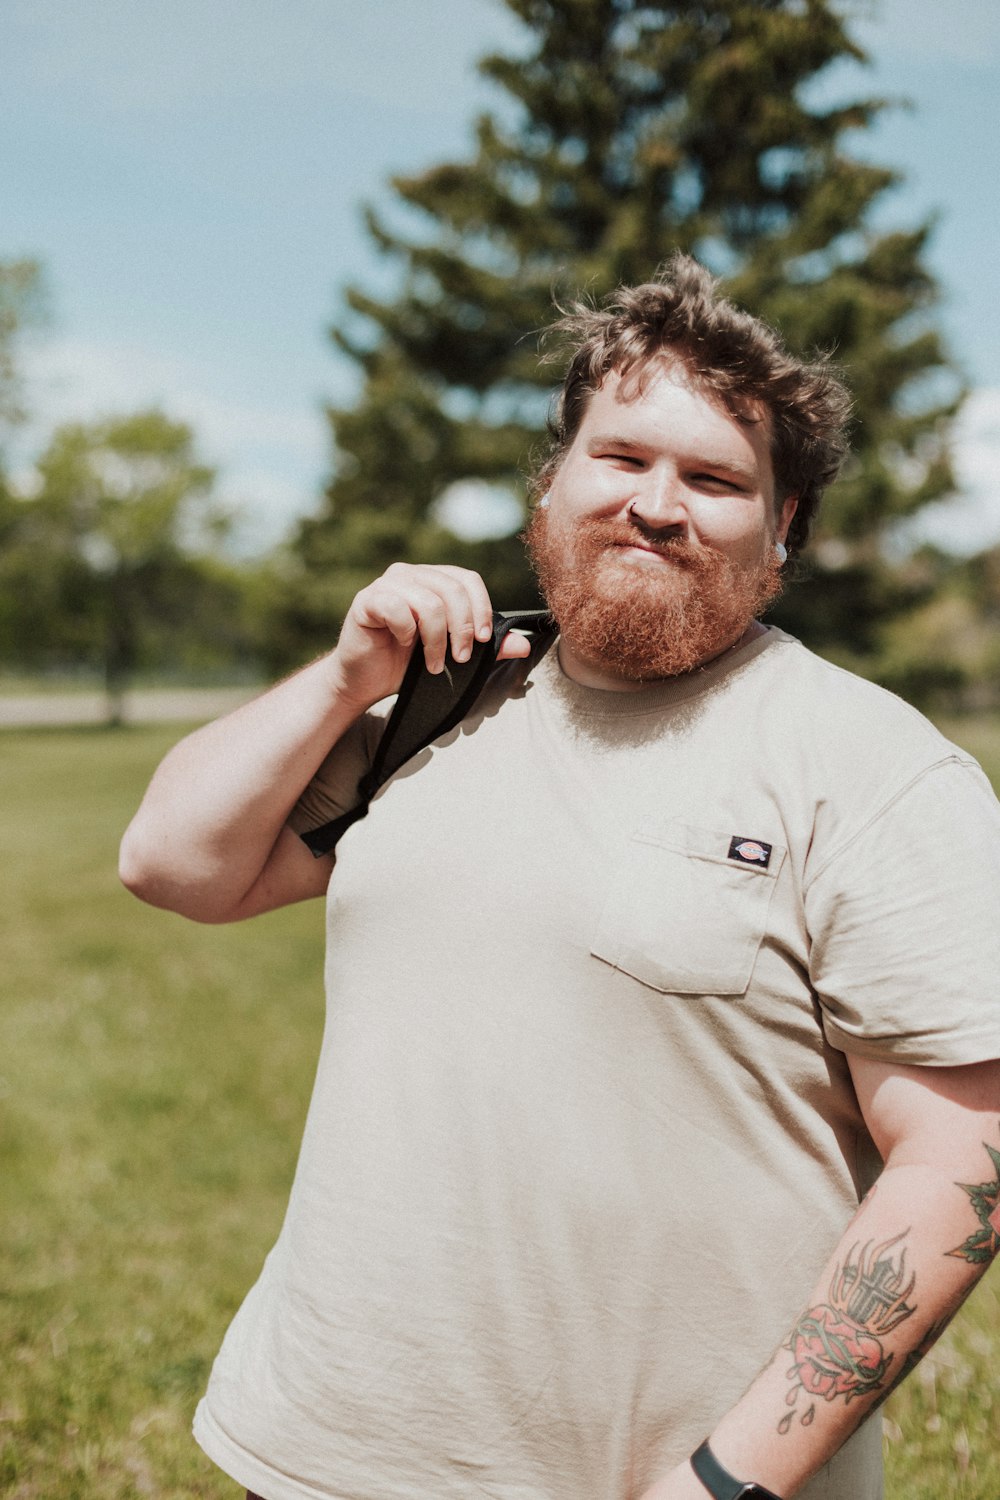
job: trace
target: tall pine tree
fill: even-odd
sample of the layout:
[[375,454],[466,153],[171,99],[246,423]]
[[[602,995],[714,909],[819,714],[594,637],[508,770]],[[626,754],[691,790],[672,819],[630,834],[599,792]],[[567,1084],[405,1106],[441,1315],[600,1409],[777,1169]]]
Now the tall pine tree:
[[553,297],[602,296],[619,284],[647,280],[675,247],[691,252],[722,276],[733,298],[777,325],[795,351],[833,350],[856,396],[855,458],[828,500],[807,567],[812,576],[780,605],[782,621],[818,647],[871,668],[885,622],[911,601],[915,589],[886,561],[884,543],[891,527],[951,487],[946,437],[958,386],[928,314],[937,293],[923,259],[928,227],[886,232],[873,227],[873,208],[896,176],[850,155],[850,134],[868,129],[884,104],[871,98],[824,105],[817,83],[837,63],[865,61],[835,0],[504,0],[526,27],[523,55],[486,57],[479,67],[507,96],[503,109],[477,120],[475,155],[392,183],[421,232],[407,238],[369,211],[369,232],[402,269],[399,295],[380,301],[353,287],[336,341],[361,369],[362,389],[356,405],[332,411],[334,472],[322,513],[302,524],[295,547],[301,568],[287,625],[294,636],[320,647],[356,590],[395,559],[452,561],[478,568],[503,606],[532,602],[533,586],[515,537],[470,543],[448,533],[436,506],[451,484],[473,477],[525,495],[524,477],[544,431],[547,396],[558,374],[538,360],[538,331],[551,319]]

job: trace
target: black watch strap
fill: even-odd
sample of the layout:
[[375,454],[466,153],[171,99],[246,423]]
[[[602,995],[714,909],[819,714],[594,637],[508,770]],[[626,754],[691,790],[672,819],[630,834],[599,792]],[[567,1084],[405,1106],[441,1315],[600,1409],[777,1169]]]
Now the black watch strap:
[[758,1484],[738,1481],[715,1458],[706,1439],[691,1456],[690,1464],[699,1480],[714,1500],[781,1500],[773,1492]]

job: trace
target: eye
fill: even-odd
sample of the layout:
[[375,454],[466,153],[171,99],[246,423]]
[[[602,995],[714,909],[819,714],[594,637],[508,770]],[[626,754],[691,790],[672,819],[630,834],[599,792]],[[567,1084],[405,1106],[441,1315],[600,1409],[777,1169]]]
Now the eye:
[[691,482],[697,486],[715,493],[726,494],[744,494],[748,492],[748,487],[743,483],[719,474],[707,472],[699,472],[691,475]]
[[617,450],[604,450],[595,455],[599,460],[616,464],[629,469],[640,469],[644,467],[644,460],[635,454],[622,452]]

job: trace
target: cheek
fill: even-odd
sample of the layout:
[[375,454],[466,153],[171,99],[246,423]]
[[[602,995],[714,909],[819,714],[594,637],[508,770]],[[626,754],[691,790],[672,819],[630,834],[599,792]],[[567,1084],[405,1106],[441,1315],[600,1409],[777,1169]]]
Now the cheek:
[[698,539],[705,543],[740,557],[755,560],[761,557],[771,543],[771,536],[764,507],[736,499],[703,498],[689,505],[689,515],[692,527]]
[[553,514],[568,520],[611,514],[621,508],[636,492],[635,476],[629,471],[615,469],[612,465],[599,464],[582,457],[575,461],[572,454],[564,463],[552,484],[550,509]]
[[565,559],[572,557],[575,549],[575,539],[578,533],[578,527],[573,516],[553,499],[546,521],[546,540],[551,551]]

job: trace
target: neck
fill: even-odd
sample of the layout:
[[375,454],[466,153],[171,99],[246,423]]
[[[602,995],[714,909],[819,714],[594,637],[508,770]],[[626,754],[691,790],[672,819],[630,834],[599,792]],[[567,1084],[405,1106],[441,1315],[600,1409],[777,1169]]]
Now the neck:
[[[603,663],[585,658],[578,654],[568,640],[563,636],[559,639],[558,652],[561,668],[568,678],[582,686],[606,691],[637,692],[664,681],[677,679],[657,678],[636,679],[623,677],[610,671]],[[767,627],[753,619],[740,635],[721,649],[706,656],[679,677],[688,677],[721,660],[766,633]]]

